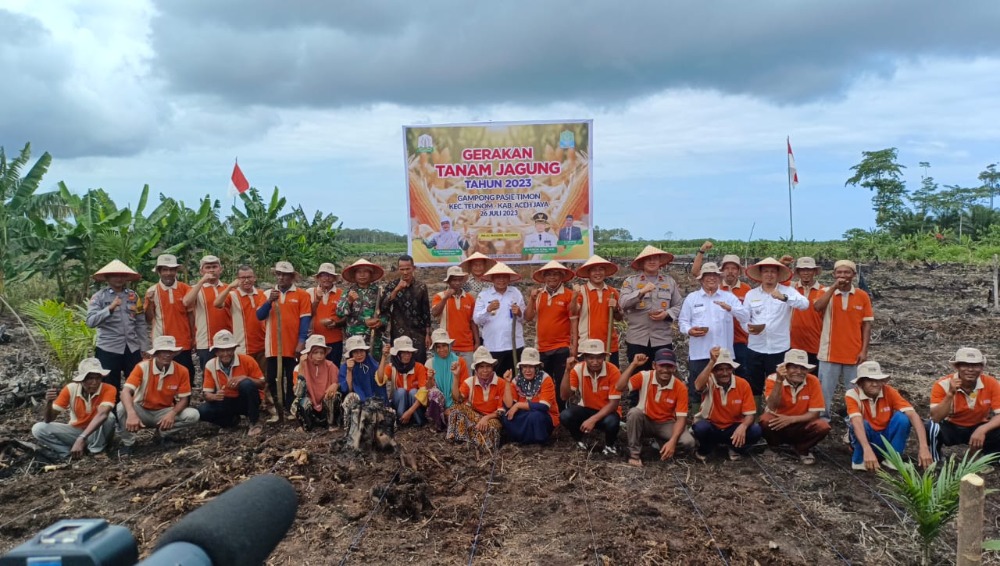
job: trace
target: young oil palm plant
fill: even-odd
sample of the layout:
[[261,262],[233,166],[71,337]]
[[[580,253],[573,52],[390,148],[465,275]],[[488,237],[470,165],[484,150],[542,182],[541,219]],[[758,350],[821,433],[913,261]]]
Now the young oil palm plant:
[[80,308],[74,309],[54,300],[40,300],[28,303],[24,308],[25,313],[34,323],[35,329],[49,345],[51,360],[60,374],[63,384],[70,380],[80,361],[93,355],[96,338],[96,331],[85,324],[85,312]]

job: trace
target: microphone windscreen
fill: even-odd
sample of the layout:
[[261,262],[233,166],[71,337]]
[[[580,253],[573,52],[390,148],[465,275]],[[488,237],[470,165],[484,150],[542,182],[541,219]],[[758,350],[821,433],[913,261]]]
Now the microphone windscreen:
[[276,475],[261,475],[250,479],[231,489],[184,517],[162,535],[157,544],[157,550],[173,542],[189,542],[202,548],[212,561],[213,566],[243,566],[263,564],[273,550],[284,537],[294,520],[298,504],[296,491],[288,481]]

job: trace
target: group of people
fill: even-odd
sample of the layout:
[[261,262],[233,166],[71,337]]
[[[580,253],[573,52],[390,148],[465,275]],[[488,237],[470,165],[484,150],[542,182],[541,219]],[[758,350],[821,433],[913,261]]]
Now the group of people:
[[[128,454],[140,427],[155,428],[166,443],[173,432],[201,421],[232,428],[246,417],[252,437],[261,433],[261,413],[275,421],[291,413],[305,429],[359,426],[363,406],[385,411],[395,426],[428,425],[452,440],[494,451],[502,441],[546,444],[561,425],[579,447],[613,456],[626,451],[630,465],[642,466],[642,444],[651,439],[662,460],[686,450],[702,461],[721,448],[737,460],[759,441],[790,446],[803,464],[814,464],[813,448],[831,432],[832,402],[842,386],[854,468],[872,470],[886,465],[879,454],[886,441],[902,453],[911,432],[916,433],[921,466],[941,458],[942,446],[960,444],[988,452],[1000,452],[1000,384],[984,372],[985,358],[979,350],[962,347],[951,361],[955,372],[932,385],[930,419],[924,423],[868,354],[873,312],[869,295],[854,283],[858,267],[848,259],[835,262],[831,286],[819,284],[820,269],[812,258],[767,258],[743,269],[739,256],[725,254],[719,263],[704,260],[713,243],[704,242],[691,268],[701,287],[685,296],[666,270],[674,255],[648,245],[630,265],[635,271],[616,289],[607,282],[619,266],[594,255],[575,271],[553,260],[531,274],[535,284],[526,297],[515,285],[521,276],[508,266],[476,253],[446,271],[444,290],[430,296],[426,284],[416,279],[413,258],[399,258],[397,279],[380,284],[386,272],[363,258],[338,273],[332,263],[319,266],[313,288],[297,288],[300,276],[288,261],[274,266],[275,286],[267,292],[257,288],[253,269],[241,265],[232,284],[220,282],[221,264],[215,255],[201,258],[199,280],[191,287],[177,280],[178,260],[167,253],[157,258],[158,281],[142,298],[126,284],[141,277],[118,260],[93,275],[108,285],[91,298],[86,322],[98,330],[96,357],[84,361],[68,386],[47,392],[43,421],[32,430],[42,444],[62,455],[102,451],[117,427],[123,453]],[[189,405],[195,374],[192,352],[198,357],[205,401],[195,409]],[[677,330],[688,337],[687,376],[681,373],[673,342]],[[526,347],[523,324],[535,322],[535,347]],[[621,370],[619,328],[623,322],[626,366]],[[69,425],[53,422],[60,411],[70,413]],[[624,404],[627,441],[619,444]]]

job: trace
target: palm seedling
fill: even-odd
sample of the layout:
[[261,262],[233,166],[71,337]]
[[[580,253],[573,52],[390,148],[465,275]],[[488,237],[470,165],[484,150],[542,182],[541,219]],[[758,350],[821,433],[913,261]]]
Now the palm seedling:
[[50,361],[59,372],[63,383],[69,382],[80,361],[93,354],[96,338],[96,331],[85,324],[85,313],[81,308],[73,309],[60,302],[52,300],[39,300],[28,303],[24,309],[26,315],[34,322],[35,330],[45,341],[49,348]]

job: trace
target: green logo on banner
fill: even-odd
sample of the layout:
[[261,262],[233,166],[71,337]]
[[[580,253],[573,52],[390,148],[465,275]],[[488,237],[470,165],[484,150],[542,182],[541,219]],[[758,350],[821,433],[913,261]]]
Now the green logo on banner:
[[564,130],[559,137],[559,147],[563,149],[570,148],[575,148],[575,137],[572,131]]
[[428,134],[423,134],[418,137],[417,146],[416,153],[433,153],[434,149],[433,140],[432,136]]

